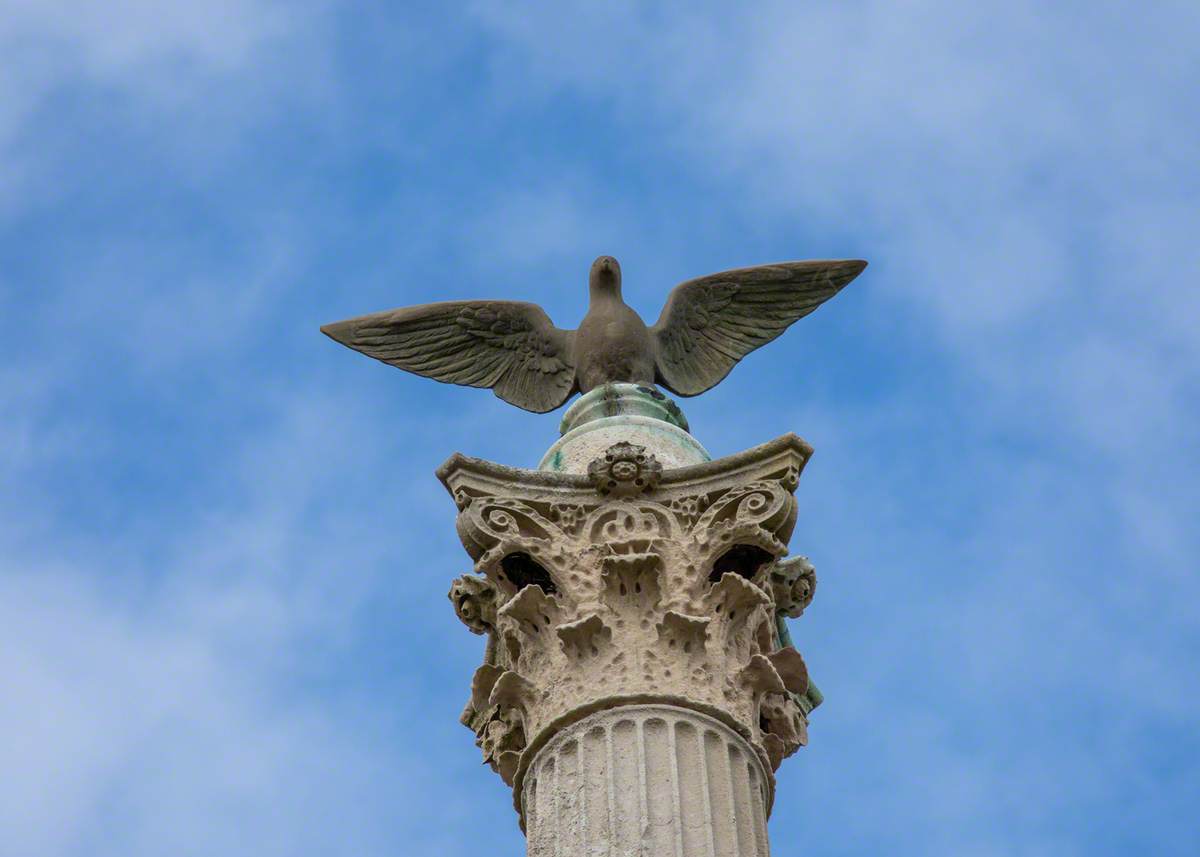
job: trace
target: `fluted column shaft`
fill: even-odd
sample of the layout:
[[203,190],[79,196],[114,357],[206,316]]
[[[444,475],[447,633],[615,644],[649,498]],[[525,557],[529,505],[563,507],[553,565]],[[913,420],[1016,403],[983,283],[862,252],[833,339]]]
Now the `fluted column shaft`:
[[629,705],[600,711],[562,730],[536,754],[523,781],[522,794],[529,857],[767,857],[766,807],[769,777],[755,751],[741,735],[713,717],[670,704]]

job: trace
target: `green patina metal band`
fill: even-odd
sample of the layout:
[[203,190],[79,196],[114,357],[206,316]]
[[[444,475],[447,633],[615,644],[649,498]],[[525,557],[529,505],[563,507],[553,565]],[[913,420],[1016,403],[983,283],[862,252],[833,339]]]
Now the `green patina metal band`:
[[566,410],[559,427],[561,435],[590,421],[603,418],[626,415],[648,417],[666,422],[689,432],[688,422],[679,407],[669,398],[654,387],[625,383],[609,383],[596,388],[583,395]]

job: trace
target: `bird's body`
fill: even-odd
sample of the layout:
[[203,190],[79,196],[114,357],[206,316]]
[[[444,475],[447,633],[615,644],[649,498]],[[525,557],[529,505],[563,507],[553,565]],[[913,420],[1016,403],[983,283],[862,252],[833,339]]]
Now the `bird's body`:
[[617,381],[653,385],[655,376],[653,341],[649,329],[637,312],[624,303],[620,291],[620,272],[615,259],[602,256],[593,266],[590,278],[590,302],[588,311],[575,333],[574,350],[578,391],[585,393],[603,384]]
[[526,410],[545,412],[560,406],[573,392],[585,392],[607,383],[659,384],[682,396],[696,395],[719,383],[743,356],[770,341],[848,284],[867,264],[858,260],[790,262],[722,272],[682,283],[673,290],[656,325],[648,326],[621,298],[621,269],[613,257],[602,256],[593,263],[589,278],[590,306],[577,331],[557,329],[539,306],[514,301],[456,301],[409,307],[326,325],[321,330],[339,342],[396,367],[448,383],[492,388],[496,395]]

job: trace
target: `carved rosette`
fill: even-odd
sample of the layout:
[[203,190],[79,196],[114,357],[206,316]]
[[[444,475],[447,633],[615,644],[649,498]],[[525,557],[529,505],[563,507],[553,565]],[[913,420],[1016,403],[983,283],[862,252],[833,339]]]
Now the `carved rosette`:
[[463,721],[475,731],[486,761],[510,784],[518,785],[533,756],[557,731],[593,712],[629,703],[662,703],[688,708],[716,718],[741,733],[772,769],[805,742],[808,709],[801,705],[810,686],[803,659],[790,645],[781,649],[776,630],[776,612],[794,613],[805,595],[796,563],[780,563],[796,519],[795,487],[812,448],[792,434],[725,459],[663,471],[645,450],[628,443],[609,448],[583,476],[522,470],[455,455],[438,472],[459,508],[457,529],[478,575],[458,579],[449,594],[460,617],[472,631],[489,635],[485,662],[475,673]]
[[588,475],[596,489],[602,496],[632,497],[654,489],[661,478],[662,467],[653,454],[648,454],[644,447],[626,442],[622,442],[612,446],[601,456],[591,462],[588,468]]
[[769,575],[769,581],[778,612],[783,615],[792,618],[798,618],[811,603],[815,593],[816,583],[815,569],[807,557],[797,556],[778,562],[773,566]]

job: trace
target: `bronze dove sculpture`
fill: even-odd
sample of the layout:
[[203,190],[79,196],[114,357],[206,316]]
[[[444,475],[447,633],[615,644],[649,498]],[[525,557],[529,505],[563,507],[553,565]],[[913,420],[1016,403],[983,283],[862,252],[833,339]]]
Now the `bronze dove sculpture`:
[[741,358],[782,334],[785,329],[839,292],[867,266],[862,260],[798,261],[735,269],[686,281],[674,287],[657,322],[649,327],[621,298],[621,269],[613,257],[601,256],[592,265],[589,278],[590,308],[576,331],[557,328],[540,306],[526,302],[489,300],[440,302],[386,311],[325,325],[320,329],[336,341],[390,365],[442,382],[491,389],[498,397],[528,411],[543,413],[559,407],[572,395],[612,382],[660,385],[681,396],[696,396],[721,382]]

